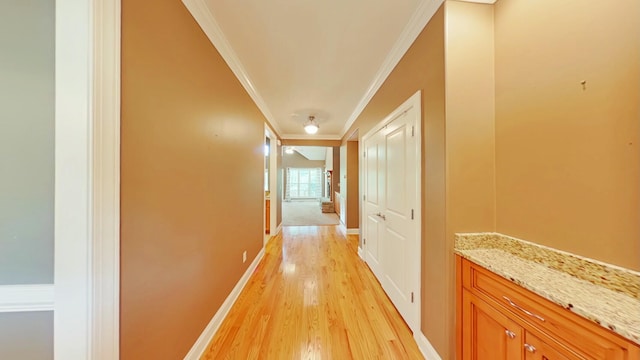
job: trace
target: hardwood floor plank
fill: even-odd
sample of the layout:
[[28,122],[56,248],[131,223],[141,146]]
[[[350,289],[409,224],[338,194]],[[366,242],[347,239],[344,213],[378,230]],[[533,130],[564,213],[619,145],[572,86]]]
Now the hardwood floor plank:
[[357,236],[344,237],[336,226],[309,226],[305,227],[284,227],[282,233],[268,242],[263,261],[257,268],[219,329],[202,358],[206,360],[231,359],[334,359],[338,360],[355,359],[423,359],[409,329],[367,266],[357,255]]

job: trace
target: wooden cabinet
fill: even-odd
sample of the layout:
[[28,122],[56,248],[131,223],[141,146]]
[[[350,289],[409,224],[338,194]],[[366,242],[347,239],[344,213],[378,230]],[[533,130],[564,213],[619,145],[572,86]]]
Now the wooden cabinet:
[[522,336],[523,328],[486,302],[476,297],[468,291],[464,290],[463,301],[463,313],[467,315],[467,322],[464,328],[463,340],[464,344],[463,346],[464,352],[463,359],[491,360],[507,360],[519,358],[522,351]]
[[457,255],[456,260],[458,275],[458,306],[459,358],[466,360],[504,359],[513,360],[576,360],[580,359],[605,360],[640,360],[640,347],[616,334],[601,327]]

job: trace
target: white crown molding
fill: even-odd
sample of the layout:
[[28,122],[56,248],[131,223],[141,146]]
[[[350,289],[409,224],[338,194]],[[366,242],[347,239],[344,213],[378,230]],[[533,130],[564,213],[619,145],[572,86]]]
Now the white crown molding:
[[341,138],[343,137],[359,116],[393,70],[430,20],[444,0],[426,0],[421,2],[385,59],[366,92],[356,107],[343,128],[341,132]]
[[337,135],[319,135],[299,134],[283,134],[282,136],[281,134],[281,139],[286,140],[341,140],[342,137],[336,134]]
[[7,312],[22,312],[45,311],[54,311],[54,284],[30,284],[28,285],[0,285],[0,313]]
[[249,95],[272,126],[277,133],[281,134],[282,132],[276,120],[264,100],[251,81],[247,72],[230,44],[212,13],[207,5],[205,0],[182,0],[183,3],[220,54],[239,80]]
[[434,360],[442,360],[442,359],[435,349],[431,344],[426,337],[421,331],[414,332],[414,338],[417,344],[425,359]]
[[263,258],[266,250],[263,247],[233,289],[194,344],[190,350],[184,358],[184,360],[197,360],[201,358],[223,321],[226,317],[242,291],[248,282],[251,276]]

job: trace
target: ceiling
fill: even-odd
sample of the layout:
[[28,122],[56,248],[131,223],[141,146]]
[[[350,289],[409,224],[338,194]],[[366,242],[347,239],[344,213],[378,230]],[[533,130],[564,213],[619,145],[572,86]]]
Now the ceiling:
[[[276,0],[182,0],[280,136],[285,139],[340,139],[362,110],[442,2],[442,0],[369,0],[365,1],[345,0],[298,0],[294,1]],[[310,136],[304,133],[303,122],[310,115],[315,115],[320,128],[316,135]]]
[[309,146],[294,146],[292,149],[309,160],[312,160],[316,161],[321,160],[326,160],[327,154],[327,147]]

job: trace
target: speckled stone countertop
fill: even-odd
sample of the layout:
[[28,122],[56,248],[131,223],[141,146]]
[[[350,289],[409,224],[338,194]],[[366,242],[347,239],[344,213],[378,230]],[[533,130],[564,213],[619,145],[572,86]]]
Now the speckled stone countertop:
[[456,235],[455,253],[539,295],[640,345],[640,273],[536,244],[497,233],[469,233]]

